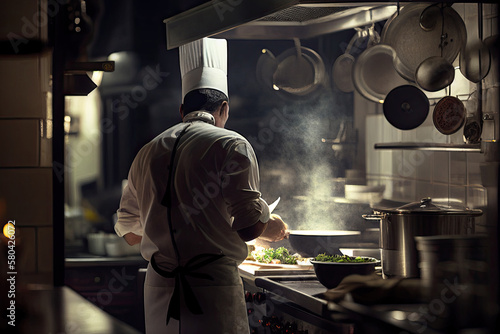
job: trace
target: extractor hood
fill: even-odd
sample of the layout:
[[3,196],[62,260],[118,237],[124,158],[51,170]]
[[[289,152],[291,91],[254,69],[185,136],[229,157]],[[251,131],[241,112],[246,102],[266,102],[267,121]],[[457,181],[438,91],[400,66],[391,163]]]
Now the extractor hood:
[[365,2],[352,1],[346,2],[302,0],[212,0],[175,15],[164,20],[166,27],[167,49],[172,49],[203,37],[214,36],[229,39],[288,39],[295,38],[304,39],[353,28],[366,26],[389,18],[398,10],[395,2],[386,1],[382,2],[377,1]]

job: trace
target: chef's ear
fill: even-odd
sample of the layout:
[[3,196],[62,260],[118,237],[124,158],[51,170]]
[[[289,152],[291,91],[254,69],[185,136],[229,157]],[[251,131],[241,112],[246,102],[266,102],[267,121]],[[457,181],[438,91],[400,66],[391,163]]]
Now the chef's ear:
[[227,101],[223,101],[220,108],[220,115],[226,118],[228,117],[229,113],[229,105]]

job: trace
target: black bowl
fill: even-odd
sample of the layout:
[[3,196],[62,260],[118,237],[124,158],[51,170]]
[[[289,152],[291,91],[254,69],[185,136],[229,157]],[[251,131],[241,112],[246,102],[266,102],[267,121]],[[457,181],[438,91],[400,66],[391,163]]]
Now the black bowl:
[[374,262],[358,262],[360,263],[352,262],[326,262],[311,260],[316,275],[320,283],[329,289],[335,288],[345,277],[353,274],[364,275],[374,274],[375,270],[375,267],[380,264],[379,260],[373,258]]

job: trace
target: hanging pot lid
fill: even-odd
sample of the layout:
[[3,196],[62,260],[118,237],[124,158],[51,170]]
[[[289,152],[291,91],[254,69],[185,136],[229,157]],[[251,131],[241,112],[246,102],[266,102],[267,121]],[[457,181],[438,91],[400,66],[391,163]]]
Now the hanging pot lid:
[[411,130],[421,125],[427,117],[429,110],[429,101],[426,95],[418,88],[412,85],[403,85],[395,88],[389,92],[384,101],[383,105],[383,109],[385,117],[391,125],[401,130]]
[[413,202],[400,206],[396,208],[374,208],[373,210],[378,212],[396,214],[445,214],[462,215],[477,216],[482,215],[482,210],[476,209],[468,209],[461,206],[455,205],[446,205],[434,202],[430,197],[425,198],[417,202]]
[[[395,65],[398,72],[405,78],[411,81],[415,81],[415,73],[418,66],[426,59],[432,56],[440,56],[446,59],[449,63],[453,63],[460,51],[465,45],[467,37],[465,25],[461,17],[453,8],[446,4],[442,5],[443,6],[438,12],[440,17],[434,17],[435,22],[429,23],[433,19],[424,14],[424,24],[422,27],[422,13],[430,6],[429,3],[411,3],[406,5],[390,19],[385,24],[381,34],[381,43],[392,46],[395,50],[401,63]],[[441,4],[434,4],[433,6],[441,6]],[[441,9],[442,9],[443,16],[441,16]],[[436,12],[427,10],[430,13]],[[442,23],[444,20],[444,28]]]

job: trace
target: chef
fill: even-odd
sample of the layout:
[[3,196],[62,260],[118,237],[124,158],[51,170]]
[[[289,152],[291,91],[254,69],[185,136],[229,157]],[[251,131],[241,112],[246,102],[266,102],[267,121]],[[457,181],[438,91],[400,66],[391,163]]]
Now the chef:
[[180,110],[182,122],[164,131],[141,149],[132,163],[117,215],[116,232],[131,245],[140,243],[142,256],[149,262],[144,287],[146,333],[215,333],[219,334],[248,333],[249,327],[242,283],[238,273],[238,265],[246,258],[248,250],[245,242],[259,237],[267,241],[277,241],[287,237],[287,226],[279,216],[271,213],[268,205],[259,192],[259,172],[256,156],[249,142],[237,133],[224,128],[229,115],[227,76],[227,42],[222,39],[205,38],[180,47],[179,51],[183,100]]

